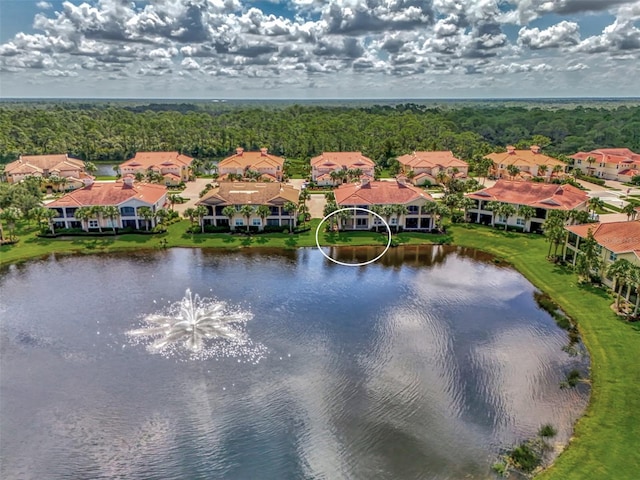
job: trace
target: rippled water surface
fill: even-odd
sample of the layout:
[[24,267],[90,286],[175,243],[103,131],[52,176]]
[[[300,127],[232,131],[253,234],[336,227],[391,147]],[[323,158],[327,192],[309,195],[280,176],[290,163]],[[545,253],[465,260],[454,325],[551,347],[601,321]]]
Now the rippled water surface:
[[[132,255],[52,258],[0,271],[0,478],[252,479],[428,479],[492,478],[490,467],[500,450],[536,433],[541,424],[552,423],[560,430],[556,441],[564,444],[588,397],[585,388],[561,390],[558,386],[571,368],[585,368],[585,356],[571,357],[562,350],[568,337],[533,301],[533,287],[516,271],[495,264],[477,252],[445,247],[393,248],[379,263],[354,269],[329,263],[317,250],[225,252],[179,249]],[[139,327],[143,318],[181,300],[187,288],[204,299],[213,297],[253,315],[243,328],[251,341],[267,348],[260,361],[243,355],[197,359],[151,353],[125,333]],[[369,255],[366,249],[343,249],[332,253],[347,262]]]

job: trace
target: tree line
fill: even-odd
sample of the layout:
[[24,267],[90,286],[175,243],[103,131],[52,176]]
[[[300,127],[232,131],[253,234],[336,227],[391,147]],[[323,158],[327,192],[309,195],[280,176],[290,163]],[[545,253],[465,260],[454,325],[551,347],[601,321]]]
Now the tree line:
[[640,152],[640,106],[582,107],[558,109],[503,106],[470,106],[435,108],[411,104],[356,107],[297,105],[277,108],[270,106],[232,106],[214,108],[195,104],[188,108],[183,104],[165,104],[162,109],[104,104],[73,104],[49,103],[36,106],[16,103],[0,107],[0,163],[12,162],[21,154],[67,153],[83,160],[120,162],[140,151],[176,150],[202,160],[223,158],[239,147],[252,151],[266,146],[271,153],[289,158],[306,160],[325,151],[360,151],[385,169],[395,157],[417,150],[451,150],[460,158],[473,163],[488,153],[512,144],[522,148],[538,143],[546,154],[559,156],[606,147],[626,147]]

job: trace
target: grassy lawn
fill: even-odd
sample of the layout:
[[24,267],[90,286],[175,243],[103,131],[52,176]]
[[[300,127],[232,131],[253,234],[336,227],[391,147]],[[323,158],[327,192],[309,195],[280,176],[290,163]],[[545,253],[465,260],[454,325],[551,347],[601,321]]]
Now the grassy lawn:
[[[636,479],[640,470],[640,455],[636,449],[640,436],[640,363],[636,357],[640,352],[640,324],[631,324],[618,319],[609,308],[614,298],[603,289],[577,284],[577,277],[566,268],[545,261],[548,245],[542,236],[515,233],[472,225],[457,225],[449,228],[449,235],[406,233],[395,236],[399,242],[408,244],[449,243],[483,250],[511,263],[540,289],[546,292],[577,322],[584,341],[590,351],[592,364],[591,377],[593,384],[590,404],[586,413],[577,423],[571,444],[551,468],[538,477],[544,480]],[[315,246],[315,233],[319,220],[311,220],[311,229],[301,234],[272,234],[248,236],[221,234],[192,235],[185,233],[188,224],[185,219],[170,226],[165,234],[149,236],[141,235],[122,235],[115,237],[56,239],[43,239],[36,237],[34,227],[23,226],[17,231],[20,241],[15,245],[0,246],[0,265],[53,253],[87,253],[145,248],[152,249],[162,248],[161,241],[165,239],[168,247],[209,247],[218,248],[273,247],[291,248]],[[369,232],[320,232],[320,245],[386,245],[386,235]]]
[[[75,237],[51,239],[36,237],[37,230],[32,226],[22,224],[17,230],[18,244],[0,246],[0,265],[54,253],[92,253],[146,248],[151,249],[164,248],[162,244],[166,239],[166,247],[242,248],[247,247],[270,247],[291,248],[316,246],[315,232],[320,220],[314,219],[310,222],[311,230],[298,234],[272,233],[251,236],[224,234],[187,234],[188,220],[183,220],[169,226],[166,233],[155,235],[127,234],[115,236],[89,237]],[[386,245],[387,235],[367,231],[359,232],[340,232],[328,233],[321,231],[319,235],[320,245],[347,245],[351,246],[372,245]],[[395,237],[400,243],[411,244],[440,243],[449,241],[449,237],[429,234],[413,233],[401,233]]]
[[545,261],[548,245],[543,237],[499,231],[475,226],[454,226],[452,230],[452,242],[457,245],[473,247],[492,253],[511,263],[537,287],[551,295],[564,311],[576,320],[584,341],[590,352],[592,365],[591,374],[593,385],[590,404],[586,413],[577,423],[571,444],[551,468],[538,477],[545,480],[628,479],[639,479],[640,461],[637,444],[640,437],[640,364],[637,359],[640,352],[640,324],[631,324],[617,318],[610,308],[614,298],[607,292],[595,287],[578,285],[576,276],[569,270]]

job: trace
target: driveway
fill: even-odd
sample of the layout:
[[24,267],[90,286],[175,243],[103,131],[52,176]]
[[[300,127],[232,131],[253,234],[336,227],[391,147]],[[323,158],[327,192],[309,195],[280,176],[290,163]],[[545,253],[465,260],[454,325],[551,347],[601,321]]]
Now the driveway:
[[188,198],[186,203],[174,205],[174,210],[181,214],[188,208],[194,208],[196,203],[199,199],[199,194],[205,187],[209,183],[215,182],[213,179],[197,178],[191,182],[186,182],[186,188],[179,194],[181,197]]

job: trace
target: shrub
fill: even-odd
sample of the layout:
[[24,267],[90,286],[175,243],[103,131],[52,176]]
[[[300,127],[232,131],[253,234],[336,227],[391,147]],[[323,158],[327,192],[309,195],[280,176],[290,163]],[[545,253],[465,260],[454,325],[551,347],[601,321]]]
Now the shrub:
[[540,454],[534,451],[534,450],[529,443],[523,443],[513,449],[509,455],[514,464],[522,471],[529,473],[539,466],[542,460]]
[[454,211],[451,216],[451,219],[452,223],[463,223],[465,219],[464,212]]
[[545,424],[539,429],[538,434],[540,437],[544,438],[548,438],[555,437],[557,433],[557,430],[550,424]]

